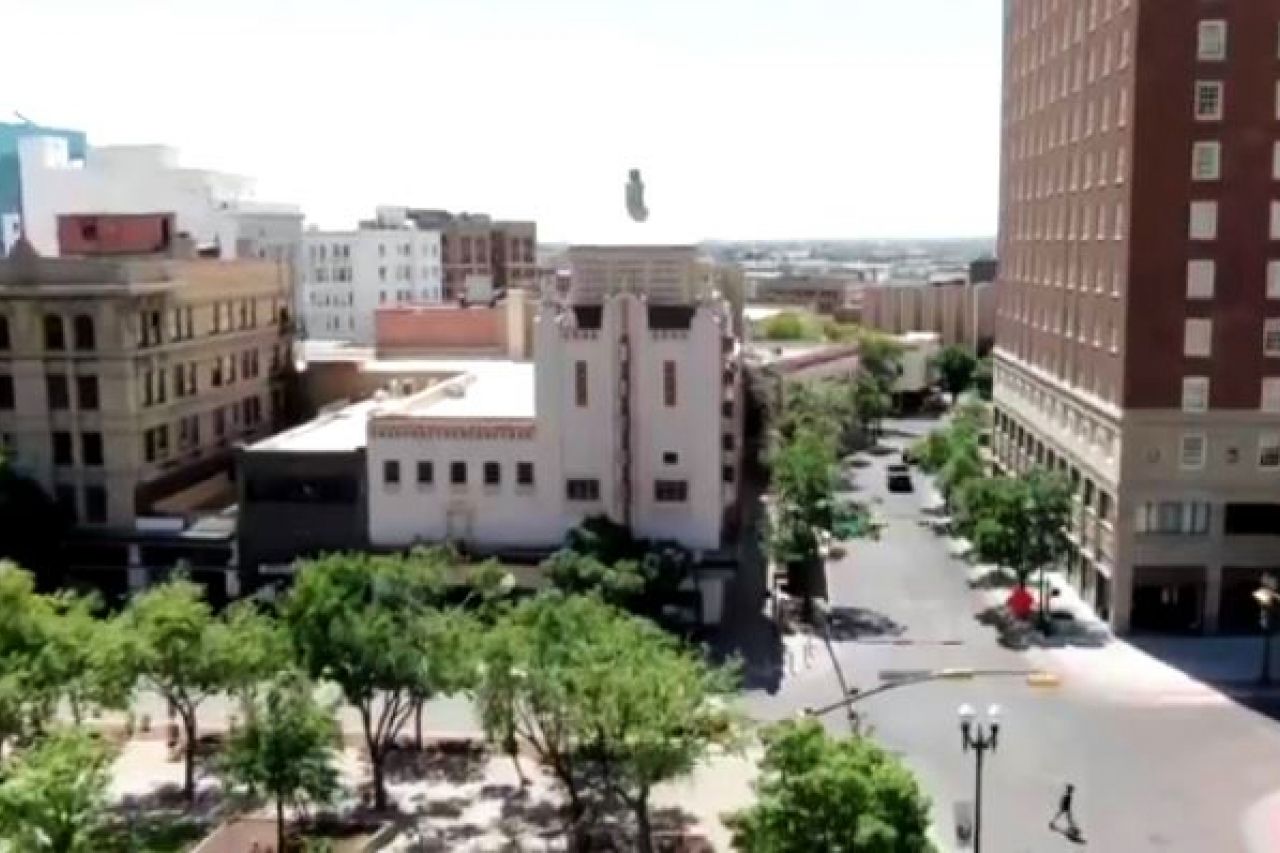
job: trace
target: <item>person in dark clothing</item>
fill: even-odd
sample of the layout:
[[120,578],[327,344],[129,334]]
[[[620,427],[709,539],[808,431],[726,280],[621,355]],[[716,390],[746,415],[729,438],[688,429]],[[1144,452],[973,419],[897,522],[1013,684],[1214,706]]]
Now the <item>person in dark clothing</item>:
[[[1074,817],[1073,806],[1075,789],[1073,784],[1068,783],[1060,797],[1058,810],[1049,824],[1049,829],[1062,832],[1069,840],[1081,840],[1081,834]],[[1059,824],[1065,819],[1065,828]]]

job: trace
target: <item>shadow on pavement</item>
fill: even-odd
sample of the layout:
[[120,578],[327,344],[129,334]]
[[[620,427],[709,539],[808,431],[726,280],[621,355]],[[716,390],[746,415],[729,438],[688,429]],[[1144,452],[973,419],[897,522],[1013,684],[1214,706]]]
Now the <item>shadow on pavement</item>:
[[1018,619],[1003,605],[993,605],[975,614],[975,620],[985,626],[995,628],[999,645],[1012,650],[1020,651],[1032,648],[1103,648],[1111,642],[1110,636],[1068,618],[1063,618],[1057,614],[1051,615],[1048,633],[1031,621]]
[[885,614],[864,608],[844,606],[833,606],[828,609],[826,615],[826,628],[828,637],[834,641],[887,637],[898,637],[906,632],[906,627]]

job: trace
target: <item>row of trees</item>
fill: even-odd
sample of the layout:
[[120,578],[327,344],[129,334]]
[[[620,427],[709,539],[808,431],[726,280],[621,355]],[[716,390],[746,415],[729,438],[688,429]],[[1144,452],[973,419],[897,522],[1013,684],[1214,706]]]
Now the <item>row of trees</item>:
[[[1068,550],[1067,530],[1071,523],[1072,501],[1070,482],[1059,472],[1037,467],[1018,477],[989,476],[981,454],[981,437],[985,424],[985,410],[980,406],[960,408],[949,427],[930,434],[913,450],[922,468],[935,473],[952,511],[953,524],[957,532],[971,541],[975,554],[981,559],[1012,570],[1019,588],[1025,588],[1029,576],[1059,562]],[[1046,599],[1041,595],[1042,615]]]

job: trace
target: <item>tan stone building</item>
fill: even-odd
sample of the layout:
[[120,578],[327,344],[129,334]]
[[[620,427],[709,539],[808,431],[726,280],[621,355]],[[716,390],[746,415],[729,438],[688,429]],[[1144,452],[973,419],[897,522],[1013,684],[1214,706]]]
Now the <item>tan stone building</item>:
[[962,279],[948,282],[887,282],[864,285],[861,294],[861,323],[867,327],[890,334],[900,335],[915,332],[932,332],[939,335],[943,346],[961,344],[983,349],[993,341],[995,332],[995,287],[989,283],[972,284]]
[[28,244],[21,242],[9,258],[0,261],[0,437],[9,456],[72,512],[82,528],[116,533],[136,531],[139,518],[157,516],[191,518],[201,511],[225,505],[234,495],[227,473],[233,444],[271,433],[284,405],[283,380],[291,368],[290,276],[284,265],[270,261],[226,261],[158,256],[142,258],[38,258]]

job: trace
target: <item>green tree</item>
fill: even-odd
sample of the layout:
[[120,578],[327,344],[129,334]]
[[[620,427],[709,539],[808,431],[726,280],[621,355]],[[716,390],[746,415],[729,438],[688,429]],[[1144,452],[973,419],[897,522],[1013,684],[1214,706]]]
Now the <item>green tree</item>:
[[762,340],[776,342],[791,342],[818,341],[822,339],[823,331],[821,327],[812,315],[795,311],[780,311],[757,324],[757,337]]
[[276,677],[253,703],[245,725],[232,736],[222,762],[222,771],[231,784],[246,787],[251,794],[267,795],[275,805],[277,829],[277,850],[286,851],[286,805],[296,807],[308,802],[324,804],[332,800],[339,787],[338,774],[334,761],[340,737],[333,709],[323,707],[315,700],[312,684],[299,673],[285,673]]
[[726,819],[733,832],[734,849],[750,853],[929,853],[935,849],[927,837],[930,803],[911,774],[894,756],[865,738],[832,739],[816,720],[781,723],[764,733],[765,753],[756,787],[758,803]]
[[974,374],[973,383],[981,399],[985,401],[991,401],[993,393],[993,367],[992,358],[988,355],[979,361]]
[[885,386],[872,375],[864,373],[858,376],[854,384],[852,397],[857,420],[867,429],[870,438],[874,441],[879,436],[883,419],[892,413],[893,405],[891,386]]
[[100,616],[101,602],[97,596],[63,593],[51,599],[52,606],[48,611],[44,645],[40,657],[40,667],[46,679],[57,688],[71,712],[74,723],[79,726],[86,714],[98,709],[121,709],[127,706],[133,685],[133,674],[127,660],[127,645],[118,624]]
[[859,361],[862,371],[871,376],[883,391],[890,394],[902,373],[902,362],[904,351],[902,345],[892,338],[879,332],[866,331],[859,342]]
[[0,838],[11,846],[0,844],[0,848],[33,853],[96,853],[103,841],[106,827],[110,770],[114,754],[104,742],[83,731],[69,730],[49,734],[10,761],[4,770],[0,791]]
[[943,349],[932,358],[931,365],[938,373],[939,383],[944,391],[952,395],[953,399],[971,387],[978,367],[978,361],[970,349],[960,345],[952,345]]
[[48,599],[36,593],[32,574],[7,561],[0,561],[0,759],[4,755],[6,747],[30,737],[52,717],[58,695],[57,673],[48,668],[46,654],[54,613]]
[[311,678],[332,681],[340,687],[347,703],[357,708],[371,768],[376,809],[386,810],[385,762],[395,739],[413,713],[417,698],[422,695],[430,663],[424,663],[424,621],[441,583],[436,552],[422,552],[412,559],[357,554],[335,554],[299,563],[296,581],[282,611],[298,659]]
[[1036,468],[1023,477],[1002,479],[985,491],[981,505],[972,513],[973,545],[980,558],[1012,570],[1021,588],[1032,573],[1060,560],[1067,550],[1066,530],[1070,523],[1072,507],[1069,484],[1058,474]]
[[189,802],[194,802],[199,708],[209,697],[244,684],[248,679],[243,666],[254,666],[261,656],[253,644],[261,638],[256,630],[243,632],[236,629],[242,624],[219,621],[204,598],[203,588],[181,577],[152,587],[136,596],[121,615],[119,627],[127,641],[125,656],[134,680],[150,687],[167,700],[182,727],[184,760],[184,792]]
[[645,588],[645,578],[641,570],[641,564],[634,560],[626,559],[610,564],[590,555],[567,549],[561,549],[553,554],[542,563],[541,567],[547,578],[556,589],[566,594],[597,594],[607,601],[622,606],[642,595]]

